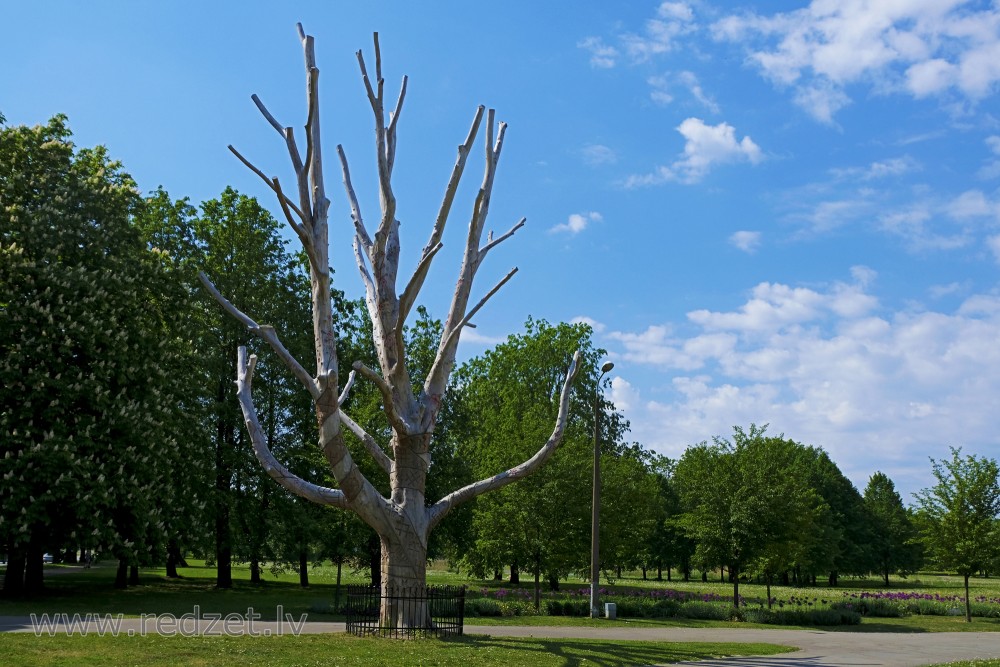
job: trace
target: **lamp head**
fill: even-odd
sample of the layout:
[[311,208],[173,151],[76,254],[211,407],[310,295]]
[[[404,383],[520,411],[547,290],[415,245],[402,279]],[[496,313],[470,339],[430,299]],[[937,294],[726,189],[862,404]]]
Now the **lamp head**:
[[610,371],[614,368],[614,363],[609,361],[608,360],[601,368],[601,372],[602,374],[606,373]]

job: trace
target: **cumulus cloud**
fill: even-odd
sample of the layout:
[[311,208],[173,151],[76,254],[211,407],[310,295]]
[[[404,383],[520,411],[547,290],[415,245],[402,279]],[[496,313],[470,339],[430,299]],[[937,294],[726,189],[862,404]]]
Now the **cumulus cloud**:
[[[698,325],[690,330],[665,323],[637,332],[613,332],[606,337],[619,346],[623,362],[652,366],[670,375],[669,385],[644,396],[633,386],[625,397],[634,437],[666,454],[678,457],[687,446],[717,435],[729,435],[733,424],[770,423],[773,430],[810,444],[823,446],[860,487],[874,470],[884,470],[906,489],[926,477],[926,455],[938,456],[947,444],[955,442],[995,449],[1000,444],[995,427],[995,397],[1000,391],[1000,295],[973,295],[952,312],[908,308],[897,312],[884,310],[876,296],[860,283],[837,283],[821,289],[770,283],[758,285],[744,304],[732,311],[688,313],[688,322]],[[859,266],[858,276],[871,271]],[[963,425],[956,437],[955,424]]]
[[757,231],[738,231],[729,236],[729,243],[740,250],[749,254],[753,254],[759,248],[761,241],[761,232]]
[[735,128],[724,121],[714,126],[706,124],[703,120],[694,117],[684,120],[676,130],[685,138],[685,146],[682,154],[669,166],[658,166],[653,173],[629,176],[624,185],[628,188],[661,184],[670,180],[688,184],[696,183],[702,180],[715,165],[747,162],[756,165],[764,159],[763,151],[748,135],[737,141]]
[[599,212],[591,211],[592,212],[576,213],[570,215],[565,223],[558,224],[549,229],[550,233],[556,233],[567,232],[574,235],[584,230],[590,222],[600,222],[604,218]]
[[618,376],[613,376],[611,384],[611,393],[610,398],[612,402],[618,410],[627,411],[639,407],[639,392],[624,377]]
[[919,98],[953,93],[975,102],[995,92],[1000,76],[1000,7],[968,0],[923,0],[912,2],[832,2],[813,0],[808,7],[769,15],[750,13],[728,15],[710,28],[715,39],[736,42],[746,46],[750,63],[777,86],[793,88],[795,102],[820,122],[832,123],[836,113],[851,101],[845,90],[852,84],[866,84],[880,91],[889,90]]

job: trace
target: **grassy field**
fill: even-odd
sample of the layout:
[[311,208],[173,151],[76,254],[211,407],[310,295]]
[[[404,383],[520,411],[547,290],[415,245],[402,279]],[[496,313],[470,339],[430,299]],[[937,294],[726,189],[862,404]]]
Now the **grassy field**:
[[[310,588],[302,589],[294,572],[275,575],[265,571],[262,584],[250,584],[247,568],[234,568],[234,587],[228,591],[214,588],[214,568],[192,561],[193,567],[180,569],[181,579],[167,579],[161,569],[142,570],[140,585],[121,591],[113,589],[114,567],[108,563],[85,570],[73,567],[46,566],[46,594],[30,600],[0,600],[0,616],[51,613],[85,613],[137,615],[153,613],[186,614],[198,606],[202,613],[245,613],[250,606],[266,620],[274,620],[279,606],[296,618],[306,612],[311,620],[341,620],[330,613],[335,597],[336,568],[322,565],[310,569]],[[864,632],[1000,631],[1000,618],[976,618],[970,625],[958,616],[913,616],[901,618],[865,618],[861,625],[836,628],[843,631]],[[772,587],[772,596],[782,600],[798,600],[800,604],[831,602],[859,592],[886,590],[880,580],[843,578],[839,587]],[[657,581],[628,576],[603,585],[610,591],[670,589],[729,598],[732,585],[718,581],[718,575],[708,582]],[[528,598],[533,583],[527,581],[515,589],[505,582],[473,580],[438,563],[429,570],[428,582],[440,584],[468,584],[471,596],[484,595],[495,597],[501,588],[511,597]],[[889,590],[938,594],[947,596],[963,594],[961,577],[925,572],[908,579],[891,579]],[[538,616],[467,618],[468,624],[567,625],[604,625],[613,621],[568,617]],[[747,623],[685,619],[621,619],[612,623],[681,627],[753,627]],[[972,595],[1000,599],[1000,578],[971,579]],[[766,590],[760,585],[743,583],[740,587],[742,596],[752,605],[763,602]],[[572,579],[561,584],[560,596],[573,595],[586,600],[586,582]],[[343,570],[343,583],[361,583],[367,580],[366,574]],[[543,597],[556,595],[545,591]]]
[[174,667],[178,665],[215,667],[302,666],[344,667],[354,665],[396,667],[400,665],[452,667],[525,665],[554,666],[598,665],[605,667],[652,664],[745,655],[772,655],[794,650],[770,644],[617,642],[565,639],[556,640],[467,637],[448,640],[401,641],[363,639],[345,635],[318,635],[294,637],[78,637],[37,638],[30,635],[0,635],[0,664],[11,667],[73,667],[123,665]]

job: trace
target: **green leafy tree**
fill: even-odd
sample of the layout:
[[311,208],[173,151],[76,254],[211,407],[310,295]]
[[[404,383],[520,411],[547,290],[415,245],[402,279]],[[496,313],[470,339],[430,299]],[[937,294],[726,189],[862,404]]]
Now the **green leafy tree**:
[[935,484],[915,494],[919,511],[919,520],[928,554],[932,562],[945,569],[955,571],[964,578],[966,605],[966,620],[971,623],[971,602],[969,596],[969,577],[977,572],[988,567],[997,557],[1000,546],[997,518],[1000,513],[1000,486],[998,465],[995,459],[961,454],[961,448],[951,448],[951,459],[931,460]]
[[921,564],[921,553],[917,530],[891,479],[882,472],[876,472],[870,478],[864,493],[864,503],[872,524],[871,539],[871,557],[876,569],[882,576],[886,587],[888,587],[890,574],[899,574],[904,576],[917,570]]
[[645,566],[645,550],[652,538],[658,522],[662,521],[662,504],[657,476],[653,469],[654,455],[636,443],[609,451],[602,456],[601,467],[601,505],[600,542],[602,562],[605,568],[614,568],[617,577],[621,577],[622,571]]
[[813,532],[802,540],[804,548],[799,550],[797,561],[801,571],[826,575],[830,586],[836,586],[840,573],[863,574],[869,571],[869,547],[873,537],[871,524],[861,495],[853,484],[841,471],[824,450],[818,447],[799,445],[795,450],[797,458],[806,475],[806,482],[822,499],[824,507],[818,508],[821,515],[812,523]]
[[[479,577],[511,565],[512,579],[517,584],[521,569],[533,572],[537,581],[543,575],[553,582],[573,569],[584,569],[589,559],[591,475],[593,460],[593,399],[596,390],[597,366],[604,352],[592,346],[590,327],[584,324],[549,324],[542,320],[528,320],[524,334],[510,335],[506,341],[465,364],[456,374],[455,396],[464,409],[477,416],[475,428],[459,448],[460,459],[471,462],[473,476],[480,477],[506,470],[531,454],[532,444],[545,435],[557,413],[563,374],[577,349],[581,357],[578,387],[569,405],[572,417],[558,455],[546,465],[547,473],[479,498],[473,507],[472,540],[464,554],[464,561]],[[604,401],[601,440],[604,454],[613,453],[620,438],[621,422],[611,405]]]
[[805,481],[807,471],[797,462],[796,449],[801,446],[782,437],[765,437],[765,427],[751,426],[748,432],[736,426],[732,442],[717,437],[711,445],[704,443],[688,448],[678,463],[677,472],[684,511],[679,522],[696,543],[695,557],[699,562],[728,566],[733,585],[733,604],[739,607],[739,577],[757,563],[774,563],[780,554],[790,552],[789,546],[803,531],[803,525],[812,522],[822,502]]
[[151,563],[165,548],[167,519],[179,516],[180,506],[191,503],[193,490],[172,480],[186,455],[175,371],[181,363],[172,319],[174,298],[166,275],[169,267],[161,253],[148,250],[131,222],[140,201],[132,180],[103,148],[74,150],[64,116],[57,116],[43,126],[0,129],[0,456],[0,537],[10,554],[4,591],[35,590],[42,586],[42,552],[66,549],[101,549],[120,560],[118,583],[124,586],[126,566]]

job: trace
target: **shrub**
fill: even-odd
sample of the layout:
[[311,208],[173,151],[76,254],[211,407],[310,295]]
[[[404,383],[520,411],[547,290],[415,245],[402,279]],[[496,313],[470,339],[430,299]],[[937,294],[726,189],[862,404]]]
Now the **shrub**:
[[729,607],[711,603],[692,601],[680,605],[676,615],[683,618],[707,620],[729,620],[730,616]]
[[830,609],[854,612],[864,616],[884,618],[896,618],[908,616],[911,612],[910,605],[906,602],[898,600],[886,599],[864,598],[849,602],[838,602],[830,605]]
[[674,600],[666,599],[638,598],[623,598],[616,601],[618,616],[630,618],[669,618],[677,615],[682,604]]
[[590,617],[590,612],[589,601],[557,600],[551,600],[547,602],[547,614],[553,616],[567,616]]
[[540,611],[535,609],[534,604],[531,602],[512,600],[510,601],[502,601],[498,602],[501,613],[500,615],[504,617],[527,616],[533,616],[540,615]]
[[500,603],[496,600],[485,598],[467,598],[465,604],[465,615],[468,617],[496,617],[503,616]]
[[743,620],[750,623],[802,626],[814,625],[819,626],[854,625],[861,623],[861,615],[855,611],[845,608],[834,608],[828,609],[812,609],[770,610],[763,608],[746,608],[742,610]]

